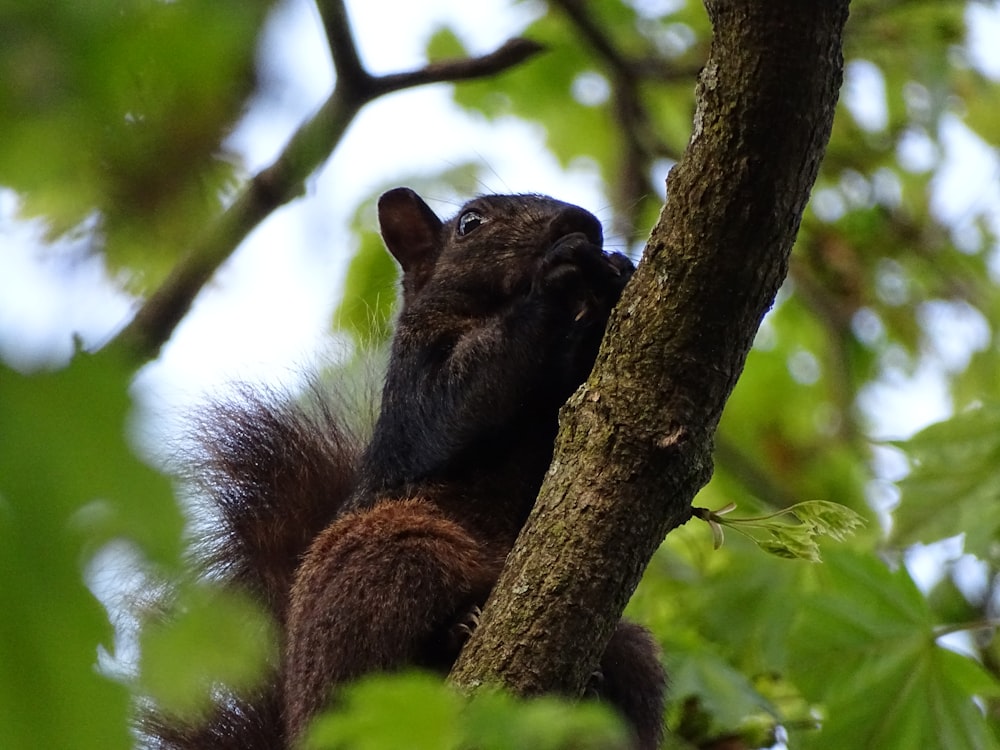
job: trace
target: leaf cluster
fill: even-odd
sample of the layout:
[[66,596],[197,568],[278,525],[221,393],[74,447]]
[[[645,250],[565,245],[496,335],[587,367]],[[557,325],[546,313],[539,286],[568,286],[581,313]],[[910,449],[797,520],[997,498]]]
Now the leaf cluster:
[[627,747],[627,735],[620,721],[604,706],[593,702],[581,704],[548,696],[525,703],[498,692],[485,692],[466,702],[434,676],[415,673],[399,676],[376,676],[363,679],[345,691],[341,708],[321,718],[314,724],[306,745],[311,750],[376,750],[393,747],[408,747],[417,750],[455,750],[473,746],[487,750],[513,750],[529,747],[545,750],[614,750]]
[[4,5],[0,44],[5,51],[0,60],[0,126],[6,134],[0,147],[0,183],[18,191],[21,217],[42,217],[52,239],[71,231],[87,234],[115,268],[127,271],[137,289],[161,279],[195,235],[216,214],[239,172],[221,146],[258,84],[254,46],[270,3],[193,0],[179,3],[98,1],[79,5]]

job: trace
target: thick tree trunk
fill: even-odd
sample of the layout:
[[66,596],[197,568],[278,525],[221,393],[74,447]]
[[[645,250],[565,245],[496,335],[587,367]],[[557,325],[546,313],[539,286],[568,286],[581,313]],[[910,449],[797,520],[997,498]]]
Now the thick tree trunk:
[[494,682],[523,695],[552,690],[580,692],[652,555],[668,531],[690,519],[692,498],[711,476],[712,439],[723,408],[739,376],[761,320],[786,275],[789,254],[829,136],[842,73],[842,35],[849,0],[705,0],[715,31],[709,59],[700,77],[693,133],[685,154],[669,175],[667,203],[650,237],[642,263],[616,311],[592,376],[564,410],[555,459],[530,520],[522,533],[477,629],[451,675],[454,682],[467,688]]

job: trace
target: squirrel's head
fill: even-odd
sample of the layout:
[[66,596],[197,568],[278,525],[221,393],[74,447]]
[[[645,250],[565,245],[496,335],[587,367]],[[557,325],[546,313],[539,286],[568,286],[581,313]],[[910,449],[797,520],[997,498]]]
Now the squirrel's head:
[[539,194],[481,196],[466,203],[452,219],[443,222],[413,190],[401,187],[385,192],[378,201],[379,222],[385,245],[403,269],[404,303],[416,295],[436,273],[481,283],[510,292],[529,281],[539,260],[550,247],[569,235],[582,234],[591,244],[601,247],[603,240],[602,226],[595,216],[582,208]]

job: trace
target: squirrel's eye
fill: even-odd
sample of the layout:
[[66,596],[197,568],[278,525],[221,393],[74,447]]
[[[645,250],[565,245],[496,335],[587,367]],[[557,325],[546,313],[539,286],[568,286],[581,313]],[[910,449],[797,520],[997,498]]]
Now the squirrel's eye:
[[485,222],[485,219],[478,211],[470,210],[463,213],[459,218],[457,224],[457,234],[461,237],[466,235],[473,231]]

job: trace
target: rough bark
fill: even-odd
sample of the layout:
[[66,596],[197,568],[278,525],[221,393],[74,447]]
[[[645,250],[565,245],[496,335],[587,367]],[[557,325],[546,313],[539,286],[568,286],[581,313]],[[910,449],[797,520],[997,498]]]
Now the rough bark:
[[593,375],[564,408],[555,459],[532,515],[510,557],[478,627],[452,673],[452,681],[466,688],[498,683],[522,695],[554,690],[579,694],[652,555],[668,531],[691,518],[691,500],[711,476],[713,436],[726,401],[741,372],[758,327],[787,272],[788,257],[830,133],[842,72],[842,35],[849,0],[705,0],[715,30],[709,58],[699,80],[693,134],[684,155],[668,177],[668,201],[650,237],[643,260],[614,315]]

